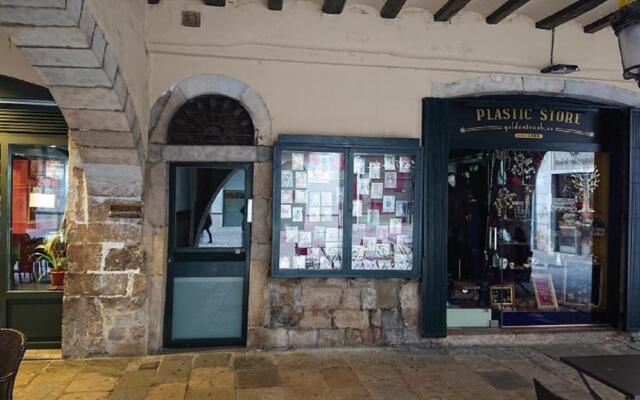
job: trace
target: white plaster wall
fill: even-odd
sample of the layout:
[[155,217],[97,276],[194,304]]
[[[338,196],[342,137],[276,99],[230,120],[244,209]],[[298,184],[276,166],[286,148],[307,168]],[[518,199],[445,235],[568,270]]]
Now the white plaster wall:
[[[149,119],[149,102],[147,85],[148,69],[147,51],[145,41],[145,24],[146,0],[88,0],[88,4],[105,35],[109,44],[113,49],[133,100],[135,109],[137,114],[142,132],[147,132]],[[145,139],[148,135],[142,135]]]
[[36,71],[26,59],[20,49],[19,49],[11,42],[9,37],[3,29],[0,29],[0,75],[8,76],[19,79],[42,86],[46,86]]
[[[421,98],[431,95],[432,84],[456,81],[470,77],[493,75],[536,76],[549,63],[551,32],[535,29],[533,19],[518,14],[496,26],[486,24],[482,15],[465,10],[449,23],[434,23],[429,10],[406,7],[395,20],[384,20],[379,15],[379,7],[349,3],[341,15],[321,14],[319,1],[285,0],[283,11],[269,11],[263,1],[247,0],[229,0],[225,8],[203,6],[200,0],[178,1],[165,1],[147,9],[147,43],[150,53],[149,97],[152,103],[175,82],[196,75],[210,73],[227,75],[249,84],[264,100],[272,117],[272,139],[280,133],[308,133],[403,137],[419,137],[421,124]],[[572,79],[588,79],[636,90],[636,85],[622,80],[619,53],[615,36],[610,29],[592,35],[584,34],[580,25],[569,22],[556,30],[555,62],[580,64],[582,71],[568,76]],[[182,27],[180,13],[184,10],[201,11],[202,28]]]

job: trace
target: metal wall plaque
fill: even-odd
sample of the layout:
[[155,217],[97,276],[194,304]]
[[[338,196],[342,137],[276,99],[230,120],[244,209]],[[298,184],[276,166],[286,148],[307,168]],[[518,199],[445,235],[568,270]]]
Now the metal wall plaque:
[[115,204],[110,204],[109,209],[109,217],[114,218],[123,218],[138,219],[142,218],[142,204]]
[[183,26],[190,27],[200,27],[201,25],[201,16],[200,12],[190,11],[183,11],[182,14],[182,22]]

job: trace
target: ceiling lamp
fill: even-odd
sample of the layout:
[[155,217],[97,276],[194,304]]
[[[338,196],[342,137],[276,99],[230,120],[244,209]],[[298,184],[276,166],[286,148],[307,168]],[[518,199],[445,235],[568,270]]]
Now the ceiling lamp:
[[623,77],[626,79],[633,79],[637,81],[640,87],[640,2],[637,1],[625,6],[617,13],[612,22],[613,28],[618,38],[623,67]]

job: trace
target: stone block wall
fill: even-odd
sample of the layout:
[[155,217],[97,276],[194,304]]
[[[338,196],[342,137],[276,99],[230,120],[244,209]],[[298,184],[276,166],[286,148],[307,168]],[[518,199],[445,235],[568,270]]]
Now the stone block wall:
[[419,305],[418,284],[417,280],[391,278],[371,279],[323,278],[306,278],[302,279],[269,279],[264,289],[267,295],[264,307],[264,319],[261,325],[249,328],[249,346],[262,349],[281,348],[353,346],[389,345],[419,342],[418,309]]

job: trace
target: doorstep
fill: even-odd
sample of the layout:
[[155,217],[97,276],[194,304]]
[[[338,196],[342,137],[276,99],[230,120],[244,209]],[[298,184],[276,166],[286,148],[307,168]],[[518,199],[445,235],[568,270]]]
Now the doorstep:
[[427,339],[428,344],[438,347],[459,346],[528,346],[578,344],[592,344],[605,343],[613,341],[630,343],[633,339],[631,334],[619,331],[607,326],[575,326],[573,327],[552,327],[486,328],[461,328],[449,329],[446,338],[432,339]]
[[45,360],[57,360],[62,359],[62,349],[28,349],[25,353],[24,360],[32,361]]

